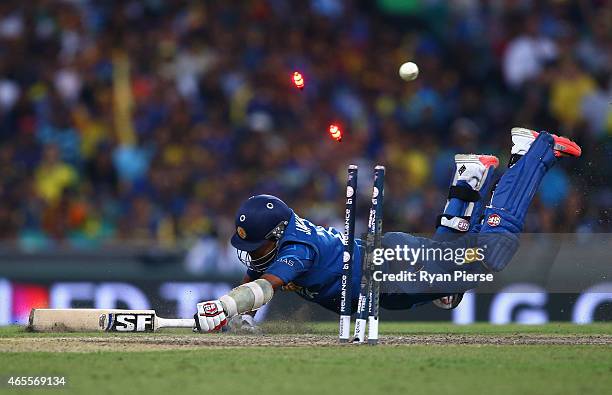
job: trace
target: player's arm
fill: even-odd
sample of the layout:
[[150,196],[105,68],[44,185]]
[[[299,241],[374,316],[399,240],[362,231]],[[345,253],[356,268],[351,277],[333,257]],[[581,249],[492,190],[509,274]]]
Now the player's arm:
[[285,285],[285,282],[281,279],[275,275],[273,274],[265,273],[267,274],[262,275],[261,279],[264,279],[268,281],[272,286],[274,290],[275,291],[281,288]]
[[[238,312],[235,316],[231,317],[227,312],[226,308],[224,306],[223,311],[226,316],[225,320],[228,326],[242,330],[252,331],[257,329],[257,326],[254,320],[257,310],[252,310],[242,313]],[[260,278],[268,281],[272,285],[272,289],[276,291],[278,288],[282,288],[284,283],[280,278],[272,274],[263,274]],[[214,325],[212,330],[216,330],[216,326],[224,327],[223,320],[219,315],[217,324],[215,321],[215,317],[212,317],[212,325]],[[252,282],[251,277],[245,274],[241,285],[247,284]],[[197,329],[205,332],[207,331],[200,328],[207,326],[205,325],[201,325]],[[206,321],[207,317],[201,318]],[[218,302],[222,302],[220,298]],[[209,303],[208,301],[203,303]],[[220,303],[223,306],[224,304]]]
[[[313,262],[313,249],[304,245],[288,245],[281,250],[276,260],[261,277],[253,281],[246,282],[228,293],[217,300],[202,302],[197,305],[196,322],[196,328],[201,332],[220,330],[233,317],[255,311],[270,301],[275,291],[279,289],[309,269]],[[253,277],[247,273],[243,281],[249,280]]]
[[[271,274],[265,274],[259,277],[265,279],[267,279],[272,285],[275,292],[279,288],[283,288],[284,284],[282,280],[276,276]],[[253,278],[246,273],[242,280],[240,285],[245,284],[253,281]],[[243,314],[249,315],[254,318],[256,314],[257,310],[252,310]]]
[[195,316],[196,329],[201,332],[206,332],[219,330],[226,325],[229,319],[252,311],[256,311],[271,300],[275,289],[273,285],[264,275],[263,277],[241,285],[233,289],[227,294],[218,299],[197,304],[197,312]]

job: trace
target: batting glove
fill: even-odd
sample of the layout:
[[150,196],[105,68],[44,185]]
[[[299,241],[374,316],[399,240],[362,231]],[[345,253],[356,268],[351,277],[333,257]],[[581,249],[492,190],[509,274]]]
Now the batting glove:
[[194,317],[197,331],[204,333],[206,332],[217,331],[227,324],[227,316],[220,301],[218,300],[214,300],[212,301],[202,302],[197,304],[197,312]]

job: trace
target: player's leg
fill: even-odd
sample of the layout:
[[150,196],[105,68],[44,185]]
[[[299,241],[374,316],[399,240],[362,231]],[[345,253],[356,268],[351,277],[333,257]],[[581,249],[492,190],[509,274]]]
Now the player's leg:
[[473,215],[481,216],[483,203],[489,190],[495,169],[500,161],[493,155],[457,154],[455,158],[455,172],[449,188],[448,198],[442,214],[438,216],[435,233],[432,239],[439,240],[451,240],[472,228],[472,222]]
[[479,244],[487,244],[488,248],[485,264],[489,270],[500,271],[508,264],[518,247],[518,234],[522,231],[527,210],[546,172],[553,167],[559,157],[566,156],[572,156],[577,157],[581,155],[581,149],[577,144],[566,138],[543,132],[539,133],[523,128],[512,128],[513,147],[509,168],[500,180],[495,188],[490,204],[486,207],[484,215],[485,220],[479,234]]
[[[448,198],[442,214],[437,217],[436,231],[432,238],[436,241],[451,241],[471,230],[472,215],[481,216],[484,203],[492,182],[494,171],[500,162],[494,155],[458,154],[455,157],[455,170],[449,187]],[[433,301],[434,305],[444,309],[451,309],[456,307],[463,297],[462,293],[449,294],[445,293],[435,294],[431,293],[419,294],[395,293],[397,294],[383,294],[382,301],[384,307],[388,309],[403,309]],[[399,243],[408,243],[416,241],[409,234],[403,234],[407,238]],[[418,240],[415,245],[418,249]]]
[[[540,162],[533,151],[528,162],[522,163],[520,175],[518,168],[509,172],[500,181],[505,186],[500,189],[506,194],[504,202],[513,201],[523,203],[515,208],[521,212],[520,219],[522,225],[530,202],[544,174],[554,163],[556,158],[562,156],[580,156],[580,148],[577,144],[564,137],[552,135],[553,144],[552,149],[547,150],[551,161]],[[489,252],[492,265],[491,269],[497,271],[502,270],[512,257],[518,246],[518,239],[500,232],[495,232],[490,229],[499,225],[495,225],[501,217],[494,213],[487,212],[487,217],[491,214],[491,219],[486,225],[486,229],[483,233],[483,237],[478,244],[493,247]],[[513,145],[511,151],[511,156],[507,167],[512,168],[529,150],[540,133],[524,128],[513,128],[511,132]],[[470,232],[479,233],[483,225],[484,199],[480,199],[471,213],[472,217],[470,221]],[[433,301],[434,305],[443,309],[451,309],[457,307],[462,299],[464,293],[455,293]],[[532,182],[526,184],[525,189],[517,188],[514,194],[508,195],[508,187],[517,184],[513,181],[517,176]],[[488,190],[492,177],[483,180],[483,190]],[[520,232],[520,229],[513,229],[509,227],[509,234]],[[503,201],[499,195],[495,203]],[[546,151],[546,148],[540,148],[538,152]],[[496,185],[493,190],[498,190]],[[535,177],[531,177],[532,172]],[[502,208],[502,212],[507,211]],[[503,226],[501,230],[506,230]]]
[[[510,168],[499,182],[490,204],[486,209],[485,216],[486,220],[480,232],[475,234],[470,233],[451,242],[446,242],[416,237],[407,233],[395,232],[387,233],[383,239],[383,247],[394,249],[402,249],[405,245],[412,249],[440,249],[450,248],[464,251],[487,244],[488,248],[481,264],[477,262],[459,266],[444,260],[428,260],[409,267],[406,262],[394,261],[385,262],[387,270],[391,273],[407,269],[417,272],[426,272],[430,274],[454,274],[457,270],[478,274],[503,270],[518,248],[518,234],[522,229],[528,207],[544,175],[555,163],[558,156],[580,156],[580,148],[574,143],[566,139],[545,133],[527,135],[513,131],[513,160]],[[425,293],[460,293],[476,287],[478,282],[453,282],[446,283],[440,282],[433,284],[415,282],[404,284],[386,284],[386,288],[389,293],[404,293],[408,294]]]
[[[490,155],[458,154],[455,157],[455,171],[449,187],[448,198],[443,213],[437,217],[436,231],[432,239],[440,241],[451,241],[467,231],[474,232],[475,227],[480,228],[480,219],[492,182],[495,170],[499,163],[498,158]],[[463,297],[463,293],[445,294],[432,302],[435,306],[447,310],[455,308],[459,305]]]

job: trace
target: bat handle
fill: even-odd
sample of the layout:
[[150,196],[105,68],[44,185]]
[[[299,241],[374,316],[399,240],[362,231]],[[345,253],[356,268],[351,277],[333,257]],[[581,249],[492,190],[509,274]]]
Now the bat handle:
[[159,328],[191,328],[195,327],[195,321],[193,318],[185,319],[171,319],[161,318],[157,317]]

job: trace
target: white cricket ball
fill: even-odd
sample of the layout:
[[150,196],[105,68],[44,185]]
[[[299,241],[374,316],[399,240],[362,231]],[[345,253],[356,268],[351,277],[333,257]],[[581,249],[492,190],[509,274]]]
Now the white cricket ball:
[[406,62],[401,65],[399,69],[399,74],[402,79],[406,81],[411,81],[416,79],[418,75],[419,71],[418,67],[415,63],[411,62]]

